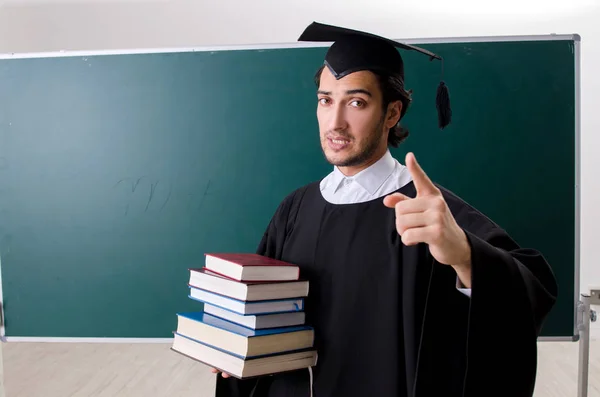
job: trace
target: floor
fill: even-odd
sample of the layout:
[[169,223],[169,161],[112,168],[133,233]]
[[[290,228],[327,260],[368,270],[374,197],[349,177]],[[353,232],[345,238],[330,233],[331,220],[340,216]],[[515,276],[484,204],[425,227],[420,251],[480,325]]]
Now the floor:
[[[4,372],[3,382],[5,390],[1,397],[139,397],[143,396],[164,397],[207,397],[213,395],[215,378],[206,367],[183,357],[169,350],[169,344],[140,344],[21,343],[10,342],[1,344],[3,358],[0,363]],[[578,343],[574,342],[539,342],[539,373],[535,397],[577,396]],[[600,397],[600,340],[593,340],[590,346],[589,397]]]

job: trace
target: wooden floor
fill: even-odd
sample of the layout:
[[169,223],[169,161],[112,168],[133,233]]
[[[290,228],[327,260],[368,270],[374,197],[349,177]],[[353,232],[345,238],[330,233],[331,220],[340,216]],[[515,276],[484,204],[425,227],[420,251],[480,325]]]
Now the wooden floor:
[[[144,396],[163,397],[207,397],[213,395],[215,378],[204,366],[183,357],[169,350],[169,344],[114,344],[36,343],[13,343],[2,343],[3,382],[6,393],[0,397],[139,397]],[[577,397],[578,344],[574,342],[539,342],[539,373],[535,397]],[[589,397],[600,397],[600,340],[593,340],[591,344]]]

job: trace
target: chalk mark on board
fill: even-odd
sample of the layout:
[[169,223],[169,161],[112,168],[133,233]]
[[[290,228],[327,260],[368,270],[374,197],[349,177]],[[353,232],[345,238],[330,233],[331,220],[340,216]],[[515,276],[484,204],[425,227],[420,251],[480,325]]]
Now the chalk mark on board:
[[165,201],[161,207],[160,207],[159,211],[162,211],[169,201],[172,193],[172,185],[170,182],[169,186],[169,190],[168,195]]
[[[122,184],[128,189],[131,187],[132,198],[138,187],[142,190],[141,187],[145,184],[141,184],[142,180],[147,177],[146,175],[138,178],[125,177],[121,179],[112,186],[115,188]],[[157,203],[157,188],[161,180],[157,179],[153,182],[150,182],[150,189],[145,206],[143,213],[144,212],[148,212],[151,208],[152,201],[153,202]],[[169,181],[169,185],[167,194],[159,209],[159,212],[163,210],[167,205],[172,197],[173,190],[172,181]],[[130,203],[127,203],[125,209],[124,215],[127,216],[131,207],[130,208]]]
[[208,192],[211,182],[210,178],[207,183],[206,187],[201,198],[197,209],[200,210],[207,195],[208,195]]
[[[146,177],[147,176],[143,176],[139,178],[134,182],[131,182],[131,191],[134,192],[142,179]],[[127,178],[123,178],[118,181],[114,186],[113,184],[113,188],[115,188],[120,184],[126,181],[130,181],[132,179],[128,177]]]
[[143,177],[138,178],[134,185],[132,183],[132,192],[135,192],[135,190],[140,182],[145,176],[141,176]]
[[151,183],[150,188],[150,192],[147,204],[145,209],[144,212],[147,212],[149,206],[153,198],[156,187],[158,185],[159,181],[155,182],[157,183]]

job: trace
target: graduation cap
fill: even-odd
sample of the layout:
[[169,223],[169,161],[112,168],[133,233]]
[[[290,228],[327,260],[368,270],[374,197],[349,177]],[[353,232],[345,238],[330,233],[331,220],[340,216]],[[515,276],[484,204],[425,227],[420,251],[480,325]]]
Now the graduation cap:
[[[382,73],[399,75],[404,82],[404,64],[398,49],[417,51],[427,56],[432,60],[436,59],[442,61],[442,74],[443,72],[443,61],[442,57],[422,48],[398,42],[368,33],[314,22],[307,27],[298,40],[302,41],[323,42],[333,42],[325,57],[324,63],[336,78],[340,79],[349,74],[362,70],[369,70]],[[436,100],[436,105],[438,112],[438,124],[441,130],[451,122],[451,113],[448,89],[443,80],[438,85]]]

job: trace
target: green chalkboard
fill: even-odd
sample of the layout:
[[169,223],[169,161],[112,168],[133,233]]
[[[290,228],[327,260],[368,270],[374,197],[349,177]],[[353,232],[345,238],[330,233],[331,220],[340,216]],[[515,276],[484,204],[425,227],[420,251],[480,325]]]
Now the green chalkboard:
[[[170,337],[176,325],[175,312],[200,308],[187,297],[188,267],[202,265],[205,251],[254,251],[267,223],[282,198],[296,188],[322,177],[332,169],[324,160],[319,145],[313,77],[326,51],[325,47],[291,47],[284,48],[199,50],[125,54],[103,54],[21,57],[0,59],[0,253],[6,332],[8,337]],[[404,122],[412,133],[406,143],[392,153],[402,161],[407,150],[414,151],[427,172],[438,182],[463,197],[507,229],[520,244],[541,249],[554,268],[560,284],[560,298],[542,333],[549,337],[574,337],[578,248],[577,229],[577,37],[536,37],[532,38],[448,41],[422,44],[445,58],[445,78],[450,88],[454,116],[452,125],[442,132],[436,126],[435,94],[440,75],[440,64],[416,53],[405,54],[407,87],[414,91],[414,102]]]

